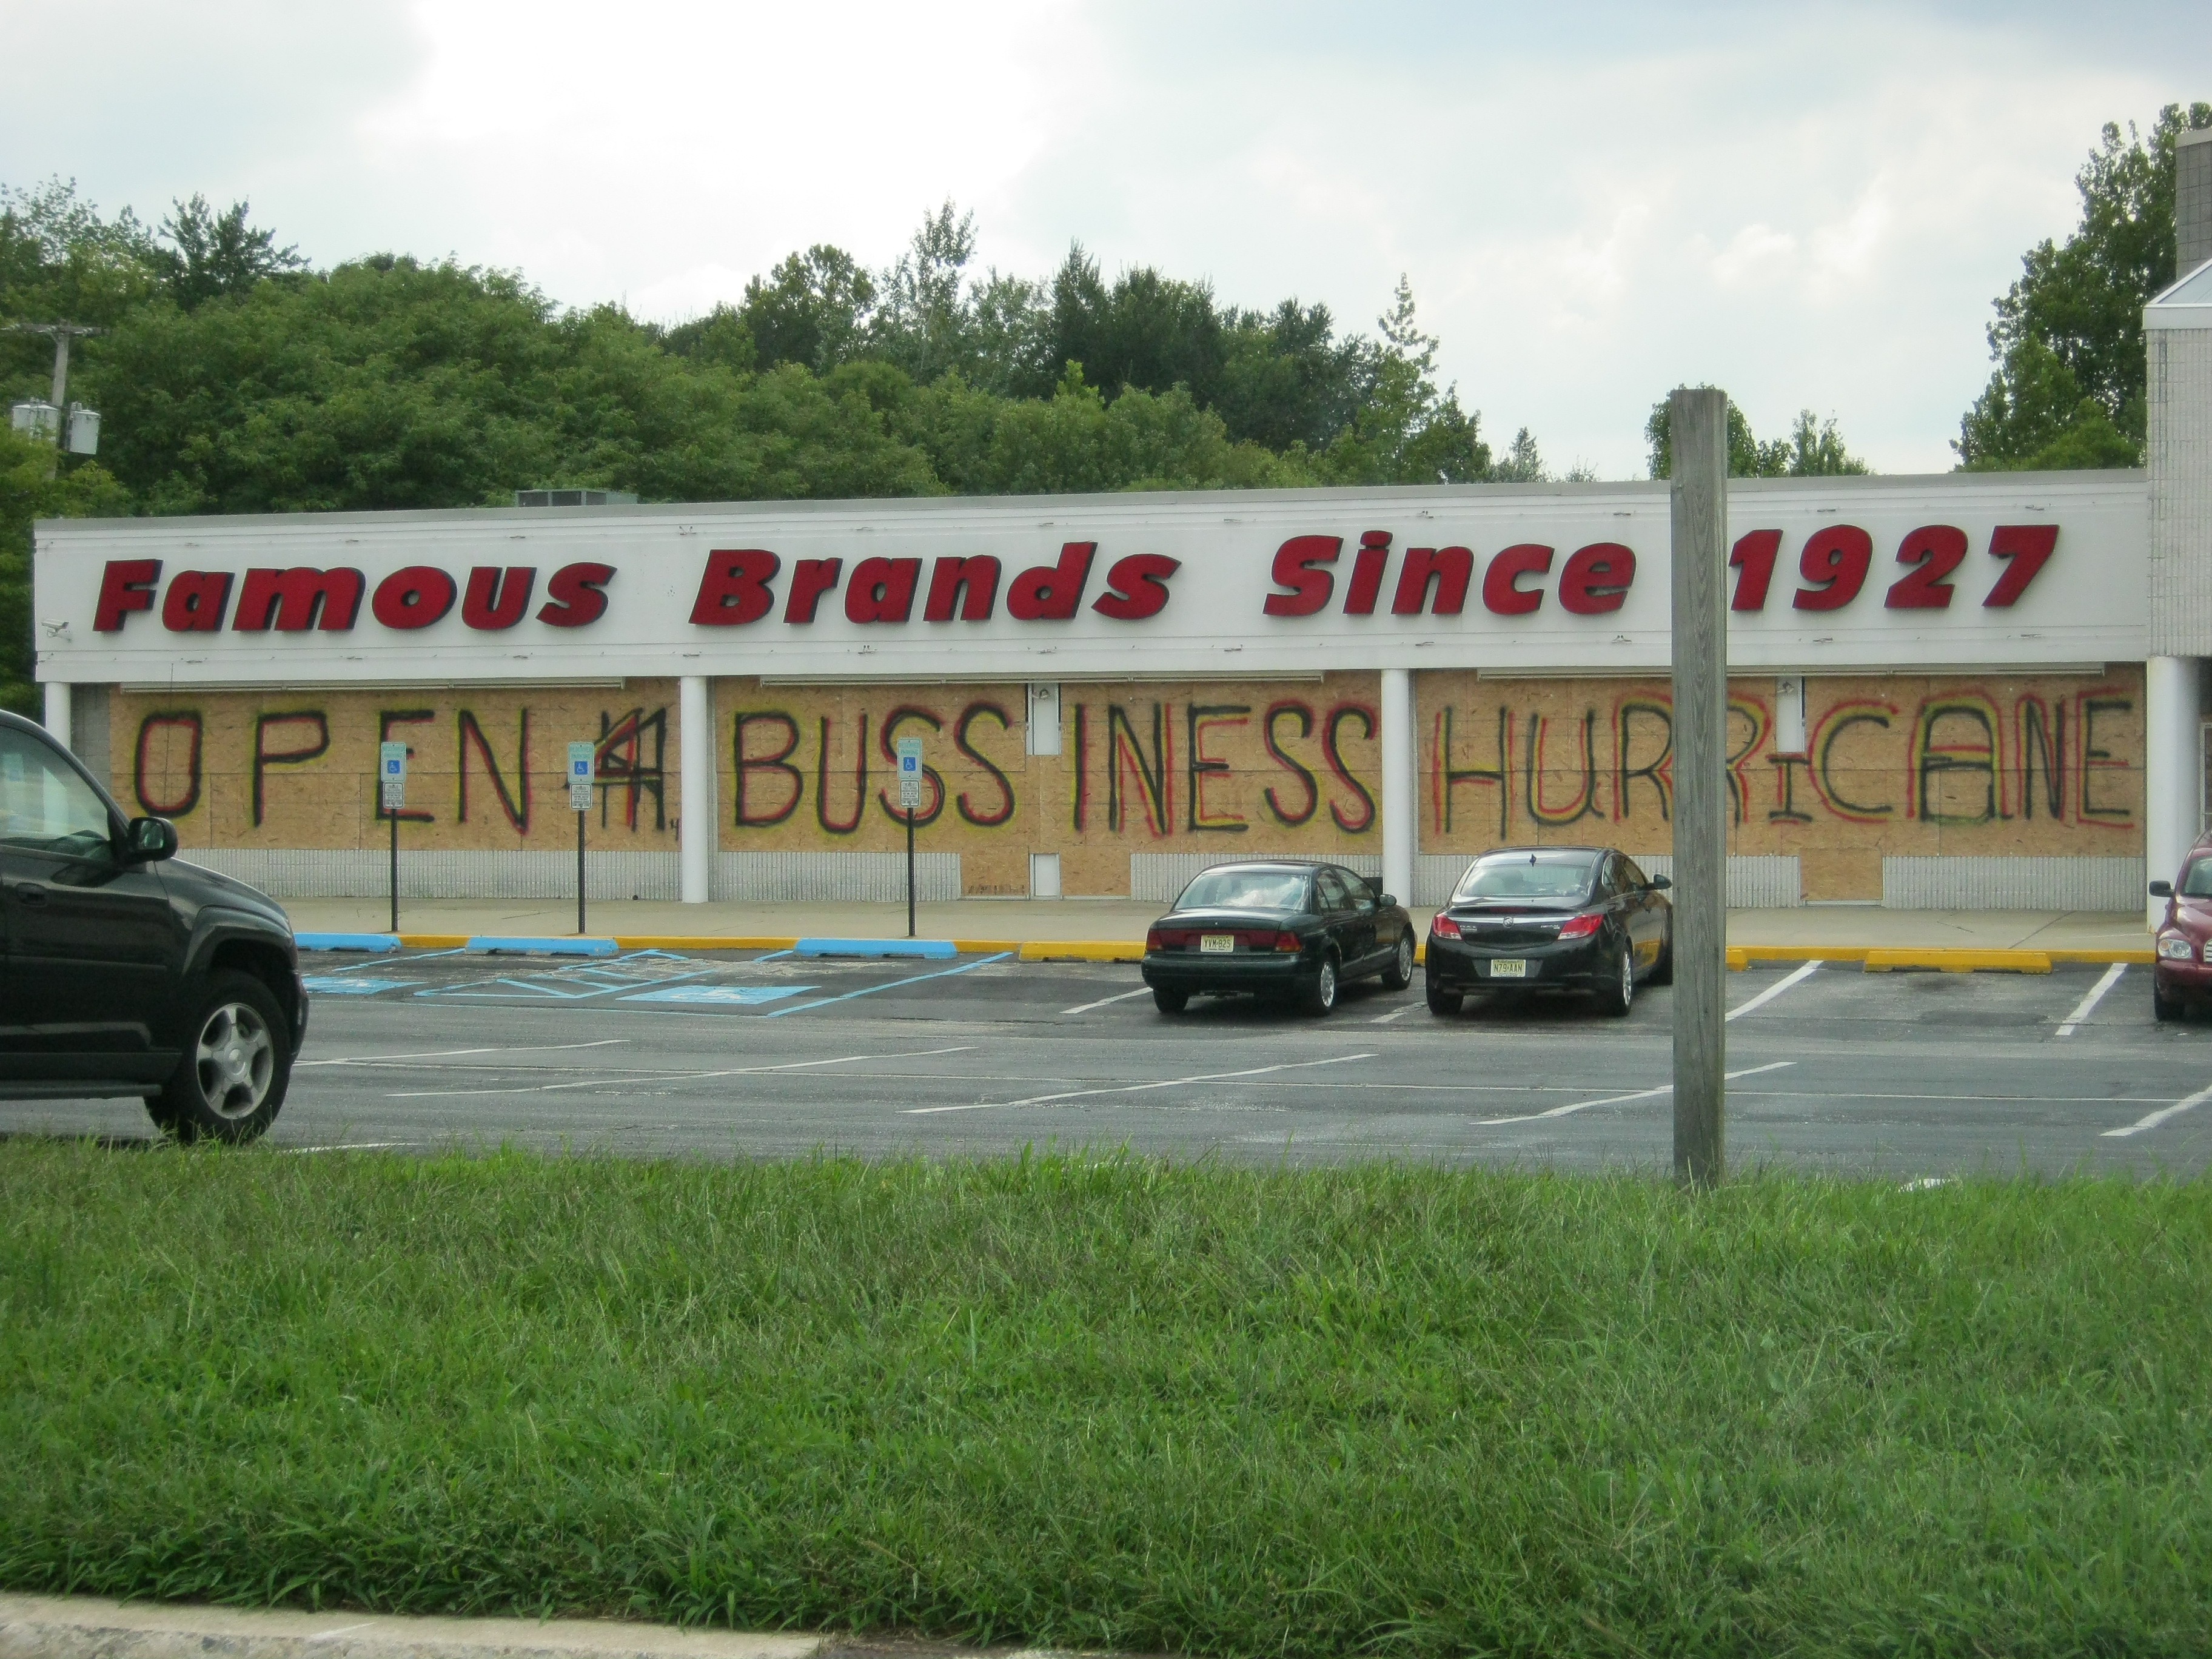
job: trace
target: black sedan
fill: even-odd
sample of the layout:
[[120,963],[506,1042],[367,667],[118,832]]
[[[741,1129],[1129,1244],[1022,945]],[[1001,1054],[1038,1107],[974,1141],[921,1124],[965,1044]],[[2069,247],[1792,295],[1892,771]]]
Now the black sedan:
[[1424,959],[1427,1002],[1435,1015],[1456,1013],[1467,993],[1539,989],[1590,992],[1604,1012],[1617,1016],[1628,1013],[1638,983],[1666,984],[1671,978],[1672,920],[1667,877],[1649,878],[1624,852],[1605,848],[1547,847],[1490,851],[1474,860],[1431,924]]
[[1180,1013],[1194,994],[1252,994],[1297,1003],[1308,1013],[1325,1015],[1334,1007],[1341,983],[1372,975],[1394,991],[1410,984],[1414,963],[1415,931],[1406,910],[1377,884],[1341,866],[1295,860],[1257,860],[1210,866],[1188,884],[1172,908],[1149,929],[1141,973],[1162,1012]]

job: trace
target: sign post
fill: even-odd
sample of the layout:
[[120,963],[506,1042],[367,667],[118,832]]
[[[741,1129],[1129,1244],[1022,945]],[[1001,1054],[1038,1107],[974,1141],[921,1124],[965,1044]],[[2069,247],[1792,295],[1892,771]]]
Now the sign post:
[[902,737],[896,741],[900,806],[904,810],[906,830],[906,876],[908,933],[909,939],[916,936],[915,824],[921,793],[923,744],[919,737]]
[[1720,389],[1677,389],[1670,396],[1673,703],[1675,805],[1673,818],[1673,1095],[1674,1168],[1678,1182],[1698,1188],[1716,1184],[1723,1174],[1725,1082],[1724,1008],[1727,760],[1727,398]]
[[390,930],[395,936],[398,931],[398,837],[399,813],[404,804],[408,744],[399,741],[386,741],[380,744],[379,778],[380,810],[388,817],[390,826]]
[[578,935],[585,934],[586,910],[586,816],[592,804],[596,747],[589,741],[570,742],[567,747],[567,773],[569,788],[569,803],[576,816],[576,869]]

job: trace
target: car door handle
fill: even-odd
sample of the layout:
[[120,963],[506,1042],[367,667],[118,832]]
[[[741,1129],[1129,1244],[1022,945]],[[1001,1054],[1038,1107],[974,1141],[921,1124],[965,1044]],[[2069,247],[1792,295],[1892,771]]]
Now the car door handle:
[[18,885],[14,890],[19,902],[27,905],[43,905],[47,900],[46,891],[42,886],[27,883]]

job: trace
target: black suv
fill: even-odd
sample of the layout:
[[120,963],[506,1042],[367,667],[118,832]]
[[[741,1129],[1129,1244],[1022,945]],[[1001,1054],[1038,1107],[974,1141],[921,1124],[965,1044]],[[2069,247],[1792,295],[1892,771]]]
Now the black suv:
[[209,870],[170,860],[179,847],[174,826],[159,817],[126,819],[100,785],[38,725],[0,711],[0,1099],[143,1097],[157,1126],[181,1139],[248,1140],[265,1131],[280,1109],[309,1013],[294,939],[283,910],[257,890]]

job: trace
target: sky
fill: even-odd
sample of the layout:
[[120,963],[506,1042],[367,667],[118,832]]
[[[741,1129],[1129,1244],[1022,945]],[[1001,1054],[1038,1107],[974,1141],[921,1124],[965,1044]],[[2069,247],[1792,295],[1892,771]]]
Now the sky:
[[946,199],[976,215],[980,264],[1042,277],[1078,240],[1110,271],[1149,264],[1242,305],[1325,301],[1343,326],[1370,331],[1404,274],[1449,380],[1498,447],[1526,425],[1551,466],[1642,477],[1648,411],[1675,384],[1723,386],[1766,437],[1810,407],[1882,472],[1948,471],[1960,416],[1990,374],[1984,326],[2027,247],[2076,223],[2074,176],[2106,120],[2149,125],[2161,104],[2212,96],[2212,31],[2194,3],[1763,4],[1206,3],[1206,0],[945,0],[936,5],[549,0],[0,0],[0,184],[69,178],[98,206],[157,221],[178,197],[251,200],[253,218],[319,266],[380,250],[515,270],[564,305],[619,301],[641,318],[675,321],[709,308],[793,249],[831,241],[878,268],[894,260],[927,211]]

